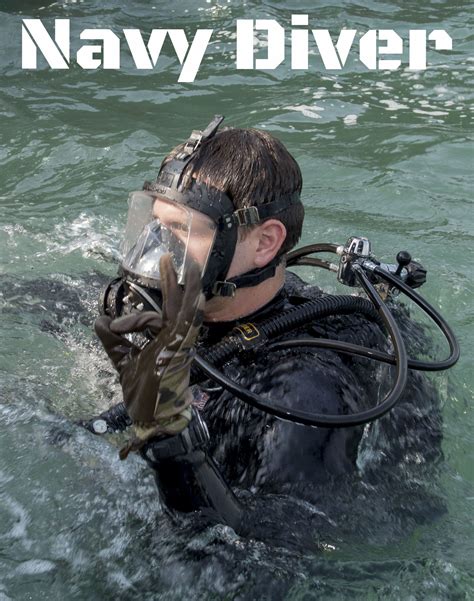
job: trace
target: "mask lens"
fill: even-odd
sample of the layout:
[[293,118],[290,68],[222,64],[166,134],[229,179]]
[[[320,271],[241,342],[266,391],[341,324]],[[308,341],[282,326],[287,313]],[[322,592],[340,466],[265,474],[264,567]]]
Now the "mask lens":
[[129,195],[128,202],[129,207],[128,212],[124,238],[121,249],[124,258],[136,243],[139,236],[145,226],[153,220],[153,208],[154,198],[151,194],[144,192],[134,192]]
[[178,283],[182,284],[184,280],[184,273],[187,261],[196,261],[204,273],[215,236],[216,224],[205,215],[176,202],[145,192],[134,192],[129,197],[129,211],[124,242],[122,246],[124,268],[134,274],[154,280],[159,284],[159,260],[165,254],[170,252],[178,279]]
[[153,221],[145,226],[140,234],[136,243],[130,250],[123,261],[123,266],[128,270],[139,275],[150,279],[159,280],[160,276],[159,269],[159,264],[161,257],[165,254],[170,253],[179,281],[184,267],[186,252],[186,245],[174,236],[172,232],[168,230],[157,221]]

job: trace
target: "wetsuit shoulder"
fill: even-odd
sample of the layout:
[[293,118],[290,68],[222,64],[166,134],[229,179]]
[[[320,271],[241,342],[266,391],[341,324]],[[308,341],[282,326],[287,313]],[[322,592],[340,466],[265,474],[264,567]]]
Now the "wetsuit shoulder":
[[258,373],[250,384],[250,388],[262,396],[270,398],[289,408],[296,408],[301,410],[322,413],[344,413],[357,410],[363,391],[355,375],[343,362],[337,354],[329,351],[297,347],[292,349],[270,352],[258,362]]
[[[269,491],[276,491],[299,482],[320,483],[332,476],[354,471],[357,454],[357,447],[362,434],[362,428],[339,429],[312,428],[277,419],[247,405],[229,393],[225,392],[205,406],[204,414],[210,430],[214,453],[231,483],[247,487],[256,486]],[[341,414],[357,411],[363,399],[363,391],[350,369],[333,353],[326,352],[314,353],[297,347],[290,352],[282,351],[268,353],[259,357],[254,364],[245,366],[233,364],[225,369],[228,375],[270,402],[291,408],[315,413],[330,414]]]
[[[318,484],[332,477],[356,470],[357,450],[362,434],[363,428],[332,429],[303,426],[280,420],[273,420],[265,429],[261,446],[260,465],[255,477],[255,484],[267,490],[277,490],[284,486],[292,486],[297,483]],[[259,393],[288,407],[312,413],[340,415],[359,411],[366,401],[364,389],[352,371],[333,352],[310,353],[301,351],[296,353],[273,358],[275,363],[268,373],[272,381],[271,385],[263,386]]]
[[[250,407],[229,393],[223,392],[207,403],[204,412],[211,434],[215,455],[232,483],[247,486],[258,486],[274,492],[298,483],[318,484],[332,477],[357,470],[363,427],[343,429],[312,428],[278,420]],[[358,358],[318,349],[296,347],[288,350],[269,351],[267,347],[251,359],[236,358],[223,369],[227,376],[277,404],[314,413],[337,414],[353,413],[373,406],[385,395],[393,380],[392,368],[379,365],[368,359]],[[433,449],[433,458],[438,453],[441,438],[439,404],[425,376],[411,373],[406,390],[397,407],[387,416],[369,428],[365,448],[380,449],[385,464],[402,464],[409,456],[414,462],[430,455],[429,448]],[[316,321],[282,338],[308,336],[340,340],[387,351],[387,339],[377,324],[359,314],[334,316]],[[288,295],[321,296],[321,291],[290,274],[285,285]],[[413,332],[413,326],[407,321],[405,331]],[[370,451],[365,457],[375,455]]]

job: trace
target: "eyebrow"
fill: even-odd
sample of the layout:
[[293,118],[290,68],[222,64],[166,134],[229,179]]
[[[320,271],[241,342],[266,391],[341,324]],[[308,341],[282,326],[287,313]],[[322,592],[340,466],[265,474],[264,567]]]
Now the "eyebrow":
[[188,231],[188,224],[186,223],[174,221],[167,221],[166,224],[168,226],[176,229],[180,229],[184,231]]
[[152,213],[155,218],[158,218],[160,212],[165,218],[169,215],[168,219],[178,219],[183,216],[183,212],[179,208],[168,205],[161,205],[161,206],[154,204],[152,209]]

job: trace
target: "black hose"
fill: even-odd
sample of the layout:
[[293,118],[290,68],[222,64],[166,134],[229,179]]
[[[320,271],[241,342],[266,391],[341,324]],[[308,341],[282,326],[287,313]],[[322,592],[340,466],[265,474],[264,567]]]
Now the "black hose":
[[[366,299],[352,296],[334,296],[328,295],[304,303],[288,310],[276,317],[268,318],[257,325],[262,337],[266,340],[277,336],[282,333],[290,331],[312,320],[335,314],[360,313],[383,326],[383,322],[373,304]],[[190,379],[191,384],[202,381],[202,372],[222,386],[225,376],[215,368],[220,367],[236,353],[242,350],[242,343],[237,335],[230,335],[220,342],[208,349],[201,348],[194,359]],[[110,431],[122,431],[132,423],[123,403],[119,403],[85,424],[89,430],[95,432],[93,428],[93,422],[98,419],[104,419]],[[303,339],[300,346],[319,346],[350,353],[368,355],[372,352],[370,348],[352,346],[358,349],[355,353],[348,343],[333,341],[313,339],[308,340]],[[316,425],[311,418],[311,414],[304,415],[300,412],[299,419],[291,420],[309,425]],[[283,408],[279,414],[277,409],[272,410],[258,405],[257,401],[251,404],[284,419]],[[299,341],[290,340],[282,343],[274,343],[270,346],[277,348],[282,344],[291,347]],[[244,401],[243,394],[244,389],[235,384],[234,393]],[[233,383],[228,379],[228,389]],[[387,355],[391,360],[396,361],[393,357]]]
[[330,243],[320,243],[306,246],[292,251],[286,255],[286,263],[288,267],[293,266],[309,266],[322,268],[330,271],[334,269],[334,267],[329,261],[307,256],[307,255],[321,252],[337,254],[338,245]]
[[[387,274],[386,278],[395,287],[405,293],[433,319],[447,339],[450,349],[450,355],[446,360],[429,362],[408,358],[407,362],[408,368],[420,371],[440,371],[450,368],[459,360],[460,350],[458,342],[450,327],[441,315],[417,293],[396,276],[377,268],[379,277]],[[357,355],[389,364],[396,364],[396,356],[374,349],[342,341],[308,338],[299,338],[271,343],[267,346],[268,350],[281,350],[286,348],[307,347],[321,348],[351,355]]]
[[[275,317],[268,318],[257,325],[261,340],[271,339],[283,333],[288,332],[310,321],[336,314],[360,313],[382,325],[379,314],[371,302],[363,298],[351,296],[335,296],[330,295],[316,299],[311,300],[290,309]],[[199,348],[199,355],[206,361],[217,367],[221,366],[236,353],[242,351],[242,342],[237,334],[230,334],[225,339],[208,349]],[[191,381],[196,382],[199,376],[193,373]]]
[[296,260],[307,255],[320,252],[337,254],[337,250],[339,247],[339,245],[331,243],[320,243],[316,244],[308,245],[290,252],[286,256],[286,262],[288,266],[290,266],[296,263]]
[[[426,361],[408,358],[408,367],[421,371],[440,371],[450,368],[458,361],[460,354],[459,344],[452,330],[443,317],[424,299],[400,278],[380,267],[375,267],[374,274],[380,277],[405,294],[419,306],[435,323],[443,333],[449,344],[450,353],[447,359],[440,361]],[[298,342],[303,346],[325,348],[348,354],[353,354],[379,360],[384,363],[395,364],[395,359],[393,355],[365,347],[335,341],[307,339],[299,339],[299,341],[286,341],[289,348],[298,346]],[[305,246],[287,254],[287,264],[297,266],[307,265],[319,267],[330,270],[332,265],[327,261],[312,258],[307,255],[320,252],[337,253],[338,245],[330,243],[322,243]],[[281,343],[272,343],[271,348],[278,349],[282,348]]]
[[[396,380],[390,391],[376,407],[349,415],[329,415],[303,411],[296,409],[289,409],[276,403],[266,400],[229,379],[206,361],[200,356],[195,356],[195,361],[201,370],[210,378],[216,381],[229,391],[251,406],[287,421],[315,427],[353,427],[371,422],[379,418],[392,409],[400,397],[405,387],[408,373],[406,349],[401,335],[395,320],[364,273],[361,267],[355,265],[355,271],[360,283],[376,307],[393,343],[397,368]],[[281,342],[279,348],[285,348],[285,342]]]
[[289,266],[293,267],[294,266],[304,266],[319,267],[330,271],[333,270],[335,271],[332,264],[328,261],[310,257],[303,257],[298,258],[294,259]]
[[[209,377],[250,405],[282,419],[310,426],[329,427],[351,427],[376,420],[392,409],[402,394],[406,384],[408,368],[426,371],[437,371],[447,369],[456,363],[460,354],[459,344],[453,332],[442,316],[426,301],[399,278],[378,267],[374,270],[376,274],[404,293],[429,315],[442,331],[448,342],[450,349],[450,356],[443,361],[431,362],[408,359],[403,339],[394,318],[365,274],[362,267],[356,263],[352,266],[360,283],[376,307],[388,331],[394,346],[394,356],[377,350],[340,341],[311,339],[294,339],[270,344],[267,348],[275,350],[305,346],[319,347],[349,354],[353,354],[397,365],[396,380],[391,390],[380,404],[370,409],[350,415],[325,415],[291,409],[269,402],[225,377],[201,357],[196,357],[196,362],[202,371]],[[271,328],[267,330],[271,336],[276,334]],[[287,322],[283,319],[281,325]],[[280,329],[275,326],[275,331]]]
[[450,354],[447,359],[436,362],[429,362],[409,359],[408,364],[410,368],[426,371],[441,371],[452,367],[458,360],[460,356],[460,349],[459,344],[452,330],[443,317],[424,299],[416,292],[398,277],[379,267],[375,267],[374,273],[388,282],[394,287],[400,290],[414,302],[433,320],[443,333],[448,342],[450,350]]

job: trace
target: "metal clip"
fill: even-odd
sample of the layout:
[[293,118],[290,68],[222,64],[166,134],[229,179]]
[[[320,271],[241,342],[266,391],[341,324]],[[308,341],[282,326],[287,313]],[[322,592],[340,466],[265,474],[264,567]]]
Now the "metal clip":
[[215,296],[234,297],[237,287],[235,283],[224,281],[216,281],[212,289],[212,294]]
[[198,130],[193,130],[192,134],[186,142],[184,147],[181,153],[176,157],[181,160],[194,153],[201,143],[203,136],[202,132]]
[[258,209],[255,205],[250,207],[242,208],[234,211],[233,215],[238,226],[254,225],[260,223],[260,217]]

